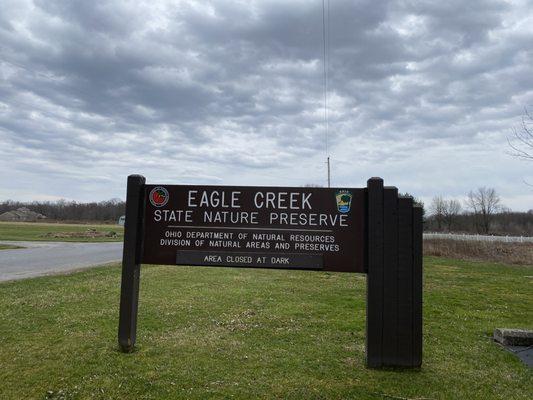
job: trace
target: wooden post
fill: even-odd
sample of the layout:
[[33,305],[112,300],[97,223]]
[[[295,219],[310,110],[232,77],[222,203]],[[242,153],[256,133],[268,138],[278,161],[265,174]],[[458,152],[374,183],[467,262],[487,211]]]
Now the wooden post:
[[415,205],[413,209],[413,352],[412,367],[420,367],[422,363],[423,337],[423,317],[422,313],[423,309],[423,208],[419,205]]
[[398,190],[393,187],[383,187],[383,181],[379,178],[371,178],[367,184],[367,290],[366,355],[368,367],[377,368],[389,366],[404,367],[420,367],[422,360],[422,207],[414,206],[412,197],[398,196]]
[[142,252],[142,231],[144,212],[144,191],[145,177],[138,175],[129,175],[127,183],[126,212],[126,218],[124,232],[124,238],[121,287],[120,310],[119,321],[118,340],[120,347],[123,352],[129,352],[133,351],[136,338],[136,333],[139,287],[140,268]]
[[367,183],[368,198],[367,201],[368,212],[367,241],[368,250],[367,297],[366,307],[367,311],[366,322],[366,353],[367,365],[374,368],[382,366],[383,305],[384,297],[383,288],[384,268],[383,205],[383,180],[380,178],[370,178]]
[[384,288],[383,311],[383,335],[382,342],[383,348],[382,361],[383,365],[396,365],[398,361],[398,344],[397,340],[398,334],[397,311],[397,307],[399,299],[398,286],[398,247],[399,239],[398,232],[399,228],[398,213],[398,189],[394,187],[384,187]]
[[413,201],[411,197],[399,197],[398,202],[399,235],[398,258],[398,297],[397,312],[398,334],[397,338],[398,348],[397,366],[411,366],[412,353],[413,319],[413,251],[412,219]]

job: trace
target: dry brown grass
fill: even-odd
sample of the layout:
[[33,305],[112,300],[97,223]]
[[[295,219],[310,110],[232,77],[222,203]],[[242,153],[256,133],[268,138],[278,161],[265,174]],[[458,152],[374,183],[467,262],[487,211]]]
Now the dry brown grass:
[[445,239],[426,239],[424,242],[424,255],[431,256],[435,256],[467,260],[498,262],[509,264],[526,265],[533,265],[533,243],[513,243],[472,241]]

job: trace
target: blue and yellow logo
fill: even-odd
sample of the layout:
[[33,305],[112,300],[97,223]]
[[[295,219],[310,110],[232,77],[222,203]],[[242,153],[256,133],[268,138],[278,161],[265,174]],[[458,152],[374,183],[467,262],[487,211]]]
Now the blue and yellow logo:
[[338,211],[342,213],[348,213],[350,210],[352,198],[352,193],[348,190],[338,190],[335,194],[337,206]]

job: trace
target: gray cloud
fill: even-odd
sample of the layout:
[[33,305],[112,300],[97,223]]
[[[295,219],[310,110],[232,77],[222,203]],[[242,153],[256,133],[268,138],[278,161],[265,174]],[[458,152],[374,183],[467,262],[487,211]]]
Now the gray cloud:
[[[322,1],[212,1],[152,2],[20,1],[5,1],[0,16],[0,168],[0,198],[69,198],[88,201],[124,196],[125,176],[130,173],[144,173],[151,181],[168,182],[287,185],[325,183],[322,62]],[[510,207],[525,209],[533,207],[533,193],[521,180],[533,181],[531,167],[506,155],[506,136],[518,122],[524,107],[533,105],[533,50],[533,14],[527,2],[475,1],[330,1],[329,50],[330,149],[333,162],[333,182],[337,185],[362,185],[369,176],[382,175],[388,183],[427,199],[436,194],[463,196],[471,187],[495,186]]]

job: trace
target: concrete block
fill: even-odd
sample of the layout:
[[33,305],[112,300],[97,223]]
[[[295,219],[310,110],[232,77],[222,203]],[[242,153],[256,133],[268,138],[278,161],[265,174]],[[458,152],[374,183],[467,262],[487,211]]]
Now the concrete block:
[[522,329],[518,329],[496,328],[493,337],[495,341],[503,345],[508,346],[529,346],[533,345],[533,331],[529,330]]

